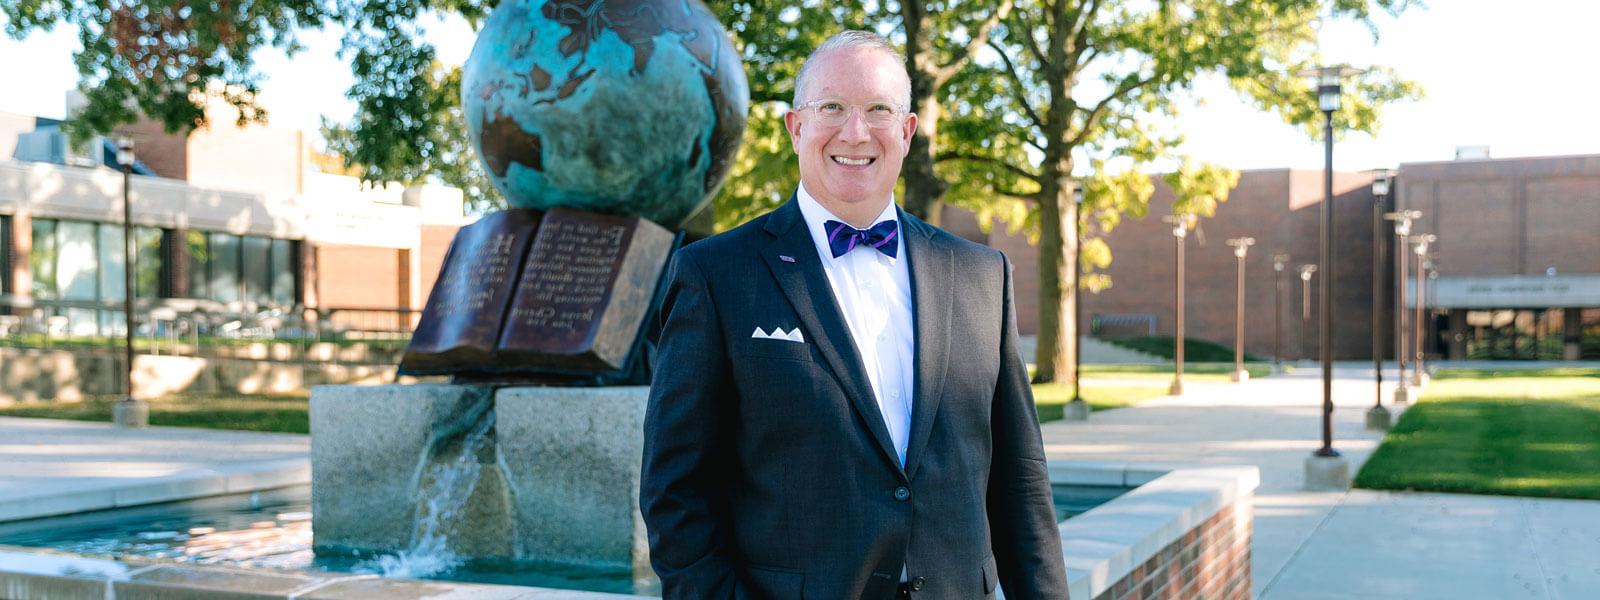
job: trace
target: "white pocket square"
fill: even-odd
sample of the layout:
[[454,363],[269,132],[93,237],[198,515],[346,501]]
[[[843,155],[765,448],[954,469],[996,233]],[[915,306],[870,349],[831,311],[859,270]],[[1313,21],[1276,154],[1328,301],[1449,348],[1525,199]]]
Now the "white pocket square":
[[799,327],[794,328],[793,331],[786,332],[781,328],[775,328],[770,334],[766,332],[761,328],[757,326],[752,335],[752,339],[766,339],[781,340],[804,343],[804,339],[801,331]]

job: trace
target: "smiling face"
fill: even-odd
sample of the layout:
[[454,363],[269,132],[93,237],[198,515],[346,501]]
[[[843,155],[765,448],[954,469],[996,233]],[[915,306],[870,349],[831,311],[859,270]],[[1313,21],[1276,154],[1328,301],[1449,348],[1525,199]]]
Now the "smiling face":
[[[849,47],[829,51],[812,59],[817,62],[808,76],[797,108],[784,115],[793,148],[798,156],[802,185],[821,205],[858,228],[867,226],[888,204],[915,129],[916,115],[907,113],[888,128],[869,127],[866,109],[878,104],[904,108],[909,84],[902,65],[889,53],[873,48]],[[829,126],[820,118],[817,101],[829,101],[851,108],[843,124]]]

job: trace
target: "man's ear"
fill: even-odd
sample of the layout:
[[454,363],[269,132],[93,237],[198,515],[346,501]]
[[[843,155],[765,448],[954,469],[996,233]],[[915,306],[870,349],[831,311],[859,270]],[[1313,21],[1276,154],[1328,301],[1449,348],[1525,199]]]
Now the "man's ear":
[[910,144],[912,138],[915,134],[918,120],[916,113],[908,113],[904,123],[903,140],[904,142],[903,147],[905,150],[903,157],[909,154]]
[[791,110],[786,112],[784,116],[785,127],[789,134],[791,142],[791,148],[797,153],[799,152],[798,145],[801,127],[800,115],[796,112]]

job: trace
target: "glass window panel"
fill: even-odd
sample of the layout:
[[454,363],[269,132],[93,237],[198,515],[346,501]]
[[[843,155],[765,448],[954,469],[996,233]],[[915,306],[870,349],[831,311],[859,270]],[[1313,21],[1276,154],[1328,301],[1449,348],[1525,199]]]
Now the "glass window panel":
[[266,304],[271,302],[271,277],[270,266],[271,238],[247,236],[242,238],[242,276],[246,291],[246,299],[257,304]]
[[12,221],[10,215],[0,215],[0,293],[7,294],[13,293],[11,289],[12,282],[11,271],[10,249],[13,244]]
[[31,296],[37,299],[44,300],[60,299],[57,284],[56,269],[58,249],[55,236],[56,221],[49,219],[33,219],[32,224],[32,245],[29,261],[32,280]]
[[60,221],[57,228],[57,286],[62,298],[68,300],[94,300],[98,298],[97,253],[97,229],[94,223],[67,221]]
[[209,245],[211,252],[210,271],[210,298],[222,302],[236,302],[241,300],[240,289],[239,236],[221,233],[212,233],[209,237]]
[[288,240],[276,239],[272,241],[272,301],[281,306],[290,306],[296,303],[294,295],[297,270],[292,263],[292,242]]
[[208,239],[205,232],[188,230],[185,236],[189,260],[188,267],[189,292],[188,297],[195,298],[210,298],[208,283],[209,259]]
[[97,258],[100,294],[98,299],[119,301],[125,298],[124,239],[120,225],[102,224],[96,227],[98,234]]
[[160,294],[160,282],[163,264],[163,256],[161,249],[163,234],[162,229],[150,227],[137,227],[134,231],[137,251],[136,274],[137,298],[158,298]]

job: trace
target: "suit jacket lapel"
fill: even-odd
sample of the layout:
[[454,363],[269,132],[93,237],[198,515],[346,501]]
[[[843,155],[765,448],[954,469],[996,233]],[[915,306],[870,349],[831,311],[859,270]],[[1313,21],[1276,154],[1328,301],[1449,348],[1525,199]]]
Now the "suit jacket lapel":
[[[876,441],[886,460],[898,470],[898,459],[865,371],[864,365],[822,266],[814,241],[806,227],[796,200],[792,197],[789,202],[775,210],[767,220],[765,229],[777,238],[761,252],[770,270],[794,308],[806,331],[820,333],[811,339],[840,383],[863,424]],[[783,260],[780,256],[790,257],[794,262]]]
[[915,356],[912,427],[905,470],[908,477],[914,479],[927,445],[942,398],[942,389],[949,357],[950,335],[949,323],[952,317],[954,280],[953,271],[953,255],[951,249],[935,242],[931,226],[902,211],[900,215],[908,259],[914,310]]

